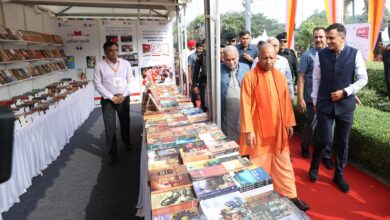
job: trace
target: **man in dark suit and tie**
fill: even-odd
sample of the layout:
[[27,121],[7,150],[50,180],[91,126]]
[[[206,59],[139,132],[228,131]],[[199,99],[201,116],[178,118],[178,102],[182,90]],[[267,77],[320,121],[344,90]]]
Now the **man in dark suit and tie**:
[[[344,169],[347,163],[348,157],[348,143],[353,121],[354,111],[356,106],[355,99],[355,94],[363,87],[367,84],[368,79],[365,64],[361,54],[357,49],[345,45],[346,29],[342,24],[335,23],[326,28],[326,37],[328,47],[321,50],[316,54],[314,63],[313,76],[313,88],[312,95],[314,107],[317,113],[318,120],[317,129],[317,136],[314,142],[314,150],[309,172],[309,177],[312,182],[316,182],[318,175],[318,169],[322,154],[325,148],[331,141],[332,127],[335,121],[334,140],[334,148],[336,151],[336,167],[333,180],[342,192],[348,192],[350,188],[344,177]],[[358,80],[355,81],[355,75]]]

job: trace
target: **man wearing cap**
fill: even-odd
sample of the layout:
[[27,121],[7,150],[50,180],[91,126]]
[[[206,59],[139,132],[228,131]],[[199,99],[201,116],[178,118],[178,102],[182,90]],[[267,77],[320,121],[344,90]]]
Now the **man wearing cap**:
[[182,59],[183,69],[184,83],[186,83],[187,75],[189,72],[188,65],[188,60],[189,56],[193,54],[195,51],[196,41],[194,40],[189,40],[187,43],[187,48],[183,50]]
[[279,34],[275,37],[279,40],[279,43],[280,45],[278,55],[285,57],[288,60],[292,74],[295,78],[295,85],[297,82],[297,78],[298,80],[297,73],[297,63],[298,63],[294,50],[292,49],[287,48],[287,34],[288,33],[284,32]]

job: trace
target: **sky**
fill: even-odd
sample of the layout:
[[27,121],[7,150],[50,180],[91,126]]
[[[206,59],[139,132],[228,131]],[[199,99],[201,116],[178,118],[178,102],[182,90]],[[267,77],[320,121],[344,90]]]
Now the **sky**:
[[[286,0],[252,0],[253,2],[251,5],[251,12],[254,14],[259,13],[263,13],[266,17],[278,20],[279,23],[286,23]],[[325,8],[324,0],[298,0],[296,18],[296,24],[298,28],[301,22],[314,13],[315,10],[321,11],[326,9]],[[188,24],[197,16],[203,13],[204,9],[203,0],[192,0],[188,7],[186,11],[186,23]],[[245,9],[242,4],[242,0],[219,0],[220,6],[220,13],[222,14],[228,12],[241,12]],[[364,6],[363,0],[355,0],[355,14],[361,14]],[[386,1],[386,8],[390,9],[390,0]],[[352,9],[349,7],[350,15]]]

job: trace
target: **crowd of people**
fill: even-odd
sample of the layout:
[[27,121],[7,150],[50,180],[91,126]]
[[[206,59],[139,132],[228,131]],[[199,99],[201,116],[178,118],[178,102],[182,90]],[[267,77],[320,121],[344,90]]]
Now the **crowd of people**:
[[[346,29],[342,24],[334,23],[326,28],[317,26],[313,31],[313,38],[312,47],[302,55],[299,62],[295,54],[294,50],[287,48],[287,36],[285,32],[269,38],[266,42],[261,41],[256,45],[251,44],[251,34],[247,31],[241,31],[238,35],[231,33],[227,35],[226,44],[220,46],[221,58],[221,129],[230,139],[238,142],[240,146],[240,154],[248,156],[252,162],[264,168],[272,177],[275,190],[281,194],[290,198],[300,209],[305,211],[309,209],[309,205],[299,199],[296,188],[294,174],[288,141],[293,135],[296,123],[293,108],[294,96],[297,95],[297,108],[300,113],[306,113],[306,120],[303,131],[301,143],[301,155],[305,158],[311,158],[310,168],[308,172],[308,178],[313,182],[317,182],[319,165],[322,160],[327,169],[335,169],[333,180],[335,184],[341,191],[346,193],[350,190],[349,185],[344,176],[344,169],[348,160],[349,138],[353,121],[355,106],[358,101],[356,93],[367,84],[368,79],[365,64],[361,54],[357,49],[350,47],[345,43]],[[205,40],[196,43],[193,52],[188,55],[188,77],[192,93],[192,99],[195,106],[207,111],[207,91],[206,44]],[[313,151],[312,156],[308,148],[313,144]]]

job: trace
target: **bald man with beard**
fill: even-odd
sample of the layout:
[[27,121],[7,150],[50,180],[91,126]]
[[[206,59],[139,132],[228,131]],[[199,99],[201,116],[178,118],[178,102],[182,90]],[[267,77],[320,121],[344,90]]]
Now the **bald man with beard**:
[[289,89],[287,85],[286,77],[274,67],[276,56],[276,52],[272,44],[266,43],[261,46],[259,57],[259,61],[256,67],[250,71],[244,76],[241,87],[240,119],[241,123],[240,155],[249,155],[251,161],[255,164],[264,168],[272,177],[275,191],[289,198],[296,204],[298,208],[304,211],[308,210],[309,206],[298,198],[296,189],[294,172],[291,160],[288,141],[293,135],[293,128],[296,124],[291,102]]

